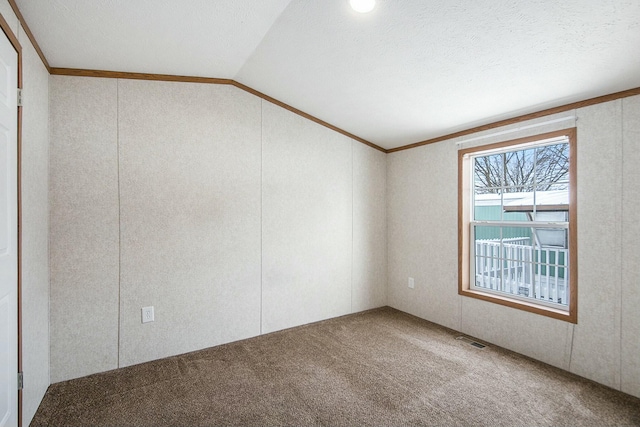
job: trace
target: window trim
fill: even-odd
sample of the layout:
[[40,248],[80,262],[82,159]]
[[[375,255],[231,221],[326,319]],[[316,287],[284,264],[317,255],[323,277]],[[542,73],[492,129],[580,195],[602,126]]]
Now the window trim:
[[[458,150],[458,294],[464,296],[478,299],[576,324],[578,317],[577,297],[578,299],[577,232],[577,159],[576,143],[577,131],[574,127],[557,131],[491,144],[462,149]],[[563,136],[567,136],[569,143],[569,224],[568,228],[569,258],[569,292],[568,311],[510,297],[506,295],[500,295],[471,288],[470,268],[471,258],[470,240],[471,182],[471,169],[468,155],[482,151],[497,150],[512,147],[516,149],[520,145]]]

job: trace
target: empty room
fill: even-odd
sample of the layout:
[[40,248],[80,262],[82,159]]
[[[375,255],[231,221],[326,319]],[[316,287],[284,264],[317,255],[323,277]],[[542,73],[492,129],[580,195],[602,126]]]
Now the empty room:
[[640,2],[633,0],[477,0],[430,1],[422,0],[0,0],[0,128],[0,320],[0,426],[427,425],[640,426]]

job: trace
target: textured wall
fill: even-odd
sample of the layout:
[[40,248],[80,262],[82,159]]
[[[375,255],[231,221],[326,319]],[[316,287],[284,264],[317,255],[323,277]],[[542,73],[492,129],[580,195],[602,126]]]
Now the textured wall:
[[[637,355],[640,350],[640,321],[637,308],[640,298],[637,286],[639,260],[637,215],[640,198],[636,165],[639,158],[639,125],[640,97],[633,97],[576,110],[578,134],[578,242],[579,248],[578,321],[576,325],[457,295],[457,152],[456,141],[473,139],[480,134],[390,154],[388,158],[388,176],[389,304],[397,308],[524,354],[640,397],[640,366]],[[573,126],[572,119],[475,141],[474,146]],[[511,129],[570,115],[565,113],[504,128]],[[416,290],[407,288],[407,276],[416,277]],[[503,131],[499,129],[483,133],[488,134]]]
[[263,332],[269,332],[349,313],[351,309],[352,196],[352,163],[351,140],[270,103],[263,103],[263,283]]
[[[386,280],[385,155],[238,89],[226,86],[51,76],[51,148],[52,382],[58,381],[241,339],[266,332],[384,305]],[[141,325],[140,308],[154,305],[156,322]],[[94,318],[87,318],[89,306],[95,311]]]
[[49,368],[49,238],[49,202],[48,193],[49,171],[49,134],[48,121],[49,75],[22,28],[17,35],[22,46],[23,85],[22,161],[22,327],[23,371],[25,375],[25,385],[23,391],[23,424],[28,425],[50,383]]
[[117,125],[117,81],[112,79],[73,78],[60,76],[50,76],[50,213],[51,335],[51,381],[55,382],[116,368],[118,364],[119,230]]
[[387,271],[386,170],[386,154],[376,150],[372,150],[359,142],[352,141],[353,155],[353,255],[352,278],[352,311],[357,312],[363,310],[386,305]]
[[639,283],[640,273],[640,223],[637,216],[640,210],[640,153],[640,96],[622,99],[623,138],[622,153],[622,231],[622,281],[623,285],[621,291],[621,390],[640,397],[640,308],[640,287]]
[[[118,122],[119,126],[121,232],[120,329],[120,367],[254,336],[260,334],[260,104],[260,99],[229,86],[119,80]],[[155,323],[141,324],[141,306],[155,306]]]
[[[454,329],[459,327],[459,304],[456,285],[457,269],[457,216],[456,167],[451,165],[451,158],[456,159],[455,147],[450,144],[437,144],[425,149],[406,150],[388,156],[388,229],[389,283],[388,294],[389,304],[394,307],[403,307],[402,310]],[[415,279],[415,289],[408,288],[408,276]]]
[[621,286],[622,180],[622,99],[578,110],[578,287],[578,323],[574,330],[571,370],[578,374],[615,388],[620,388],[620,354]]

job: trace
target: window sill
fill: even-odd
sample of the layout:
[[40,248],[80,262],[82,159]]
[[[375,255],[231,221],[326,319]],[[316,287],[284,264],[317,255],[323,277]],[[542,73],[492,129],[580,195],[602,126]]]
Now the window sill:
[[464,296],[474,298],[517,309],[564,321],[571,323],[577,324],[577,312],[570,312],[540,305],[516,299],[475,290],[459,288],[458,294]]

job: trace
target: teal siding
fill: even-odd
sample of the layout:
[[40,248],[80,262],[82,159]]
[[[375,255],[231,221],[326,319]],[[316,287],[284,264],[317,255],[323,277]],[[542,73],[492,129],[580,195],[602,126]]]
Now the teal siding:
[[[502,210],[501,206],[475,206],[475,220],[479,221],[500,220]],[[476,240],[489,240],[500,239],[500,227],[481,226],[477,226],[475,236]],[[504,227],[502,237],[504,238],[531,237],[532,233],[530,228],[522,227]],[[528,221],[527,213],[517,212],[504,213],[504,221]]]

